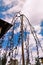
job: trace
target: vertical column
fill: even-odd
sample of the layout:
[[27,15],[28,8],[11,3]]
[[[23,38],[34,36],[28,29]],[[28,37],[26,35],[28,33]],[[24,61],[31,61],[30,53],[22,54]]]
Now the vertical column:
[[23,15],[20,15],[21,21],[21,37],[22,49],[22,65],[25,65],[24,54],[24,50],[23,39]]
[[28,41],[27,44],[27,60],[26,65],[28,65],[30,63],[29,56],[29,36],[28,34],[27,41]]

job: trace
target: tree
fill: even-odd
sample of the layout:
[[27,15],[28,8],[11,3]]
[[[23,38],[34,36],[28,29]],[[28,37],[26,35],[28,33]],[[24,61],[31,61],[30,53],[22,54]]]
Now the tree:
[[41,64],[38,58],[35,59],[36,63],[35,65],[41,65]]
[[6,55],[4,55],[4,57],[2,59],[2,65],[5,65],[7,60],[6,57]]

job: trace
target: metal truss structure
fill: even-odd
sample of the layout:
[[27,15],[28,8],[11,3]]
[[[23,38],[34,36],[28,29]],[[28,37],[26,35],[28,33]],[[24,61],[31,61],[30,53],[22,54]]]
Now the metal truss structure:
[[[12,29],[11,30],[12,33],[10,37],[9,35],[10,46],[9,49],[10,47],[11,52],[9,52],[13,54],[13,50],[15,50],[16,48],[17,51],[17,47],[21,42],[22,46],[22,65],[25,65],[24,54],[24,47],[23,40],[24,42],[23,38],[23,34],[25,33],[23,33],[24,29],[23,30],[24,25],[23,23],[24,21],[23,20],[24,16],[27,20],[26,23],[27,21],[29,28],[30,26],[30,30],[34,38],[36,44],[37,52],[38,61],[39,63],[39,51],[38,49],[39,45],[42,51],[43,51],[41,44],[36,33],[34,28],[31,24],[28,19],[25,15],[20,13],[21,12],[16,12],[11,22],[13,25]],[[20,18],[21,22],[20,30],[20,34],[18,38],[18,43],[16,47],[15,48],[15,49],[13,49],[14,45],[13,41],[12,40],[14,36],[14,29],[15,23],[18,18]],[[26,45],[27,54],[27,58],[26,63],[27,61],[26,65],[28,65],[30,63],[29,56],[29,33],[28,36],[27,41],[28,43]],[[2,46],[2,44],[4,40],[4,37],[0,39],[0,49]],[[8,48],[8,45],[9,43],[7,43],[7,47],[5,48]],[[15,58],[16,56],[18,54],[15,54]],[[25,31],[26,33],[26,29],[25,27]],[[25,39],[25,41],[26,41],[26,40]],[[38,64],[38,65],[39,65],[40,64]]]

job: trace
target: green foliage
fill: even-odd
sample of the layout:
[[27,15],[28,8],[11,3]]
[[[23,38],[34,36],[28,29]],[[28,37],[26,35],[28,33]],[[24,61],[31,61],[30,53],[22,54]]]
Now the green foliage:
[[41,64],[38,58],[36,58],[35,61],[36,61],[35,65],[41,65]]
[[0,57],[0,65],[2,65],[2,61]]
[[6,63],[6,59],[7,61],[6,56],[4,56],[4,58],[2,60],[2,65],[5,65]]

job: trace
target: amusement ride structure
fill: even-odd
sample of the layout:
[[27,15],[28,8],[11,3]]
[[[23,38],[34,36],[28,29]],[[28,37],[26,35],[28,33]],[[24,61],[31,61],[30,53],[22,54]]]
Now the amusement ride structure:
[[[13,17],[11,24],[10,23],[7,24],[5,23],[5,25],[2,25],[4,27],[5,26],[5,28],[3,29],[3,28],[1,28],[1,24],[0,24],[0,31],[1,31],[1,29],[3,29],[3,31],[2,32],[0,32],[0,49],[2,49],[3,48],[2,46],[4,41],[5,36],[7,37],[5,34],[7,30],[8,31],[8,33],[11,32],[11,34],[10,35],[8,35],[8,41],[5,49],[6,50],[6,55],[9,48],[10,51],[9,52],[8,56],[10,57],[11,56],[10,60],[14,63],[11,63],[9,62],[9,64],[8,65],[20,65],[18,64],[18,60],[16,59],[16,57],[18,55],[19,52],[18,52],[19,45],[21,45],[21,50],[23,51],[21,52],[22,54],[21,54],[21,59],[20,62],[21,62],[21,65],[31,65],[31,63],[30,63],[30,58],[29,58],[30,52],[29,52],[30,50],[29,50],[30,46],[29,45],[30,43],[29,43],[29,33],[31,31],[31,34],[33,35],[35,42],[36,45],[36,49],[37,49],[37,65],[41,65],[39,59],[41,58],[39,57],[39,46],[41,49],[43,53],[43,49],[37,35],[36,32],[33,26],[31,25],[31,23],[29,22],[28,18],[24,14],[21,14],[20,12],[17,12],[14,14],[14,17]],[[18,40],[16,45],[16,42],[14,42],[14,38],[15,38],[15,28],[17,28],[15,27],[16,26],[16,22],[19,22],[21,24],[19,25],[20,31],[19,30]],[[26,47],[25,49],[26,49],[26,60],[25,60],[25,53],[24,53],[24,42]],[[14,60],[12,61],[13,54],[14,54]],[[0,23],[2,23],[3,24],[4,22],[2,22],[2,20],[0,20]],[[28,26],[29,26],[29,28],[30,30],[27,31]],[[11,27],[11,29],[8,31],[8,29]],[[32,56],[32,51],[31,51],[31,56]],[[12,52],[15,50],[15,53]],[[31,57],[31,59],[33,59],[33,57]],[[27,26],[27,24],[29,25]],[[18,30],[16,30],[18,32]],[[1,34],[3,35],[1,36]],[[5,31],[4,30],[5,29]],[[28,41],[26,42],[26,41]],[[0,52],[1,53],[1,51]],[[9,25],[8,24],[9,24]],[[5,26],[6,25],[6,26]],[[11,26],[12,26],[12,27]],[[11,55],[12,55],[12,56]],[[42,60],[43,60],[43,59]],[[7,61],[6,62],[7,62]]]

